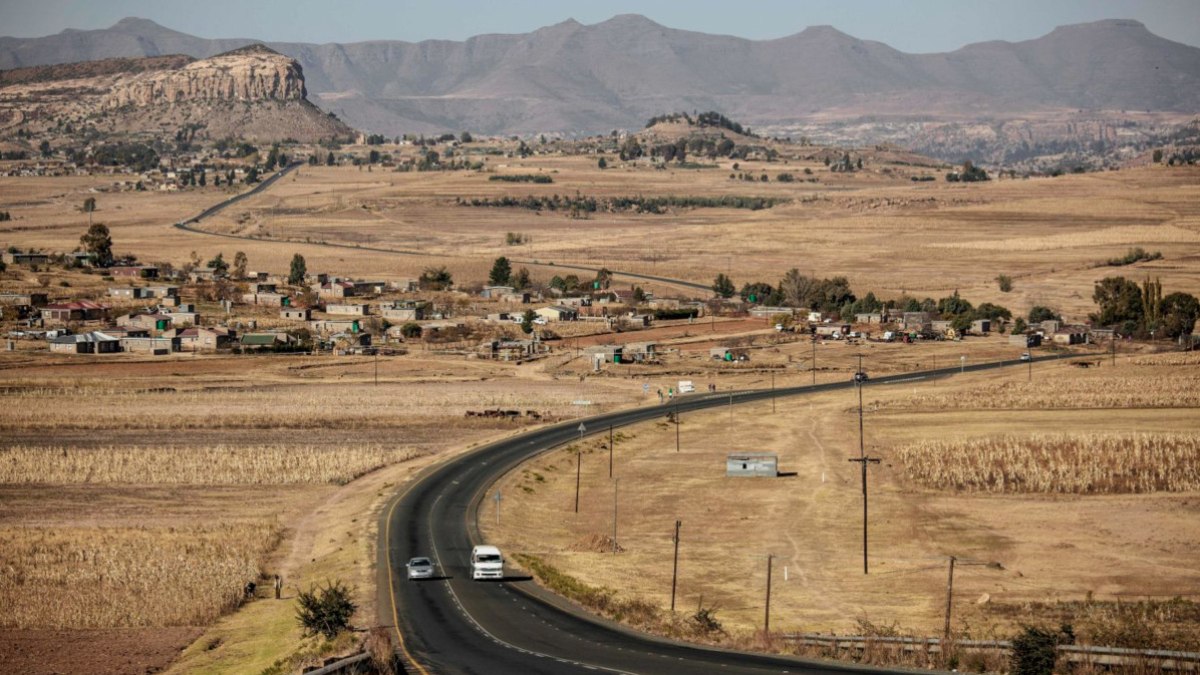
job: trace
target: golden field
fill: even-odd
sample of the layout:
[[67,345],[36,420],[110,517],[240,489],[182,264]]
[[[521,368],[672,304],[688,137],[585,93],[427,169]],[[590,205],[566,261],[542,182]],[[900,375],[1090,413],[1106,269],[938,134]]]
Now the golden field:
[[[1172,392],[1194,380],[1196,365],[1146,365],[1175,358],[1168,354],[1119,359],[1117,367],[1083,370],[1064,364],[1037,364],[1033,385],[1068,398],[1072,392],[1109,387],[1114,374],[1127,386],[1164,392],[1106,407],[1044,405],[1043,398],[1000,397],[1005,404],[975,405],[991,392],[1027,385],[1024,367],[896,385],[868,385],[864,392],[866,452],[883,460],[870,470],[870,574],[863,575],[860,467],[847,460],[859,455],[857,403],[852,390],[796,399],[759,402],[683,415],[677,453],[675,425],[665,419],[621,429],[615,445],[615,481],[608,478],[607,435],[600,434],[584,443],[580,513],[573,512],[576,445],[561,448],[516,467],[497,487],[507,496],[498,528],[487,504],[479,521],[486,539],[595,588],[612,589],[609,603],[644,602],[664,613],[670,602],[673,521],[682,520],[677,603],[683,620],[701,607],[712,608],[734,642],[762,628],[767,554],[774,554],[771,630],[859,632],[868,627],[918,635],[939,635],[944,615],[947,558],[982,564],[958,568],[955,579],[954,634],[974,638],[1008,637],[1020,622],[1052,617],[1074,618],[1082,639],[1101,641],[1112,635],[1115,602],[1200,597],[1200,576],[1192,562],[1200,552],[1200,487],[1195,483],[1200,417],[1195,402],[1179,402]],[[731,452],[777,452],[783,477],[725,478],[725,456]],[[1147,624],[1179,649],[1200,646],[1193,610],[1184,609]],[[1022,480],[1014,489],[998,489],[998,471]],[[612,553],[615,505],[618,552]]]

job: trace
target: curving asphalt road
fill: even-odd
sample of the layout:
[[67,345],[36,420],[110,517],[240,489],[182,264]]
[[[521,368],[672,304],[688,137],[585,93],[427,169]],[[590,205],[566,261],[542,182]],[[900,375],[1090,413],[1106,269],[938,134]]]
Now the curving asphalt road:
[[[380,517],[378,556],[380,623],[395,626],[408,662],[414,672],[502,674],[600,672],[629,673],[878,673],[881,669],[705,648],[640,634],[579,611],[525,579],[511,578],[501,582],[475,582],[469,579],[467,560],[472,545],[481,542],[475,521],[486,489],[508,470],[528,458],[579,438],[578,418],[497,442],[431,468],[390,501]],[[665,416],[677,406],[673,403],[606,414],[582,420],[592,433]],[[864,385],[892,384],[1025,364],[1012,360],[879,377]],[[852,387],[850,381],[780,389],[734,392],[734,403],[808,394]],[[431,556],[444,576],[432,581],[406,581],[403,565],[411,556]],[[685,396],[677,401],[681,413],[729,404],[730,393]],[[1070,357],[1062,355],[1039,358],[1038,362]]]

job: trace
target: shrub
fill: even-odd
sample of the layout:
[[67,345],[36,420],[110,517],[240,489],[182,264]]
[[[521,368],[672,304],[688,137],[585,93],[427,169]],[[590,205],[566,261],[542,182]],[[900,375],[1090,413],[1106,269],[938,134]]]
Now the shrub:
[[326,582],[324,587],[312,587],[307,591],[301,591],[297,597],[297,619],[308,636],[320,634],[330,640],[349,627],[349,621],[358,607],[350,600],[350,589],[340,581]]
[[1073,632],[1070,626],[1065,626],[1057,633],[1043,628],[1026,626],[1021,633],[1012,640],[1012,648],[1010,660],[1010,675],[1051,675],[1054,671],[1057,654],[1057,645],[1073,643]]
[[996,277],[996,279],[1000,291],[1006,293],[1011,292],[1013,288],[1012,278],[1009,275],[1001,274]]

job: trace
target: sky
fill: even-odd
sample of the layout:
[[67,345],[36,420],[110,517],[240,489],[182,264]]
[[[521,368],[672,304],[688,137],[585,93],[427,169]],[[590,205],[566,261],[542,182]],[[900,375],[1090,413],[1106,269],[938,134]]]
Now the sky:
[[830,25],[857,38],[879,41],[909,53],[950,51],[967,44],[989,40],[1017,41],[1040,37],[1059,25],[1115,18],[1139,20],[1158,36],[1200,47],[1200,0],[801,0],[479,0],[125,0],[0,0],[0,36],[32,37],[53,34],[66,28],[87,29],[104,28],[127,16],[149,19],[169,28],[205,38],[245,37],[268,41],[326,43],[386,39],[416,41],[431,39],[461,40],[481,33],[523,33],[572,18],[588,25],[624,13],[639,13],[667,27],[755,39],[772,39],[796,33],[811,25]]

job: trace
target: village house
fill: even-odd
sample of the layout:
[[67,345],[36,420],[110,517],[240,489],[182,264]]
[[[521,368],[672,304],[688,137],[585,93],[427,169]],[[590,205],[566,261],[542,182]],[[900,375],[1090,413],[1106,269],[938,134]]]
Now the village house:
[[656,360],[657,356],[657,343],[646,341],[644,342],[633,342],[625,344],[622,356],[624,360],[639,363]]
[[322,283],[318,289],[318,295],[322,298],[339,298],[354,297],[357,293],[354,284],[349,282],[338,281]]
[[178,298],[180,287],[171,285],[156,285],[154,286],[148,286],[142,289],[143,293],[142,297],[149,298]]
[[277,286],[275,283],[259,282],[249,284],[249,289],[250,293],[258,294],[261,293],[277,293]]
[[106,270],[113,277],[152,279],[158,277],[158,268],[153,266],[145,265],[125,265],[111,267]]
[[864,324],[877,324],[881,323],[883,318],[880,313],[859,313],[855,315],[855,323]]
[[902,328],[907,331],[924,332],[932,328],[931,324],[932,320],[929,312],[920,311],[922,312],[904,312],[902,320]]
[[272,291],[270,292],[254,292],[243,294],[242,299],[246,304],[275,307],[286,306],[290,305],[291,300],[287,295]]
[[226,276],[224,273],[212,268],[197,268],[188,273],[188,278],[192,283],[210,282]]
[[150,332],[148,329],[124,326],[111,326],[103,329],[102,333],[115,338],[131,338],[150,337]]
[[137,287],[109,287],[107,290],[107,296],[118,299],[126,299],[130,300],[144,298],[145,289]]
[[43,321],[59,322],[76,321],[97,321],[107,319],[110,307],[105,305],[86,300],[65,303],[50,304],[40,308]]
[[425,318],[426,303],[417,301],[398,301],[393,303],[381,305],[380,309],[382,317],[386,319],[400,321],[419,321]]
[[553,305],[534,310],[536,315],[551,321],[575,321],[578,317],[578,312],[570,307],[562,305]]
[[5,292],[0,294],[0,305],[12,305],[19,306],[40,307],[48,304],[48,294],[44,293],[27,293]]
[[218,327],[210,328],[206,327],[195,326],[172,331],[163,337],[179,339],[179,351],[213,351],[230,347],[236,338],[236,334],[229,329]]
[[749,311],[750,316],[756,318],[768,319],[781,314],[790,316],[794,316],[795,310],[789,307],[771,306],[757,306],[751,308]]
[[498,299],[502,296],[514,293],[515,288],[510,286],[484,286],[480,293],[480,297],[486,299]]
[[142,329],[148,331],[165,331],[170,329],[175,325],[173,317],[169,314],[151,313],[133,313],[118,317],[116,322],[119,327]]
[[310,321],[312,310],[306,307],[284,307],[280,312],[280,318],[290,320]]
[[980,319],[972,321],[970,330],[973,334],[982,335],[990,333],[991,329],[991,321],[987,319]]
[[369,316],[369,307],[365,304],[341,303],[326,303],[324,313],[332,315],[355,316]]
[[314,333],[322,335],[328,335],[336,333],[344,333],[357,334],[363,331],[360,320],[356,319],[325,319],[323,320],[313,320],[309,322],[309,328]]
[[60,353],[93,354],[119,352],[121,348],[120,340],[101,332],[89,332],[81,334],[61,336],[49,340],[49,348],[51,352]]
[[850,328],[849,324],[827,324],[814,327],[814,334],[818,336],[838,339],[846,337],[849,332]]
[[50,259],[50,255],[45,253],[23,252],[18,251],[12,252],[5,251],[2,255],[2,259],[6,264],[15,265],[40,265],[47,264]]
[[419,279],[399,279],[391,282],[391,288],[396,291],[404,293],[415,292],[420,290]]
[[1072,325],[1074,326],[1064,326],[1052,334],[1051,339],[1054,344],[1063,345],[1085,344],[1088,342],[1089,330],[1086,326]]
[[494,340],[483,344],[488,357],[495,360],[508,361],[522,360],[544,352],[546,348],[544,344],[537,340]]
[[120,338],[122,351],[129,353],[160,355],[165,355],[179,351],[179,339],[168,337],[152,337],[148,335],[130,336]]
[[433,339],[463,332],[466,328],[466,323],[462,321],[450,320],[436,320],[421,324],[422,331],[421,336],[424,339]]
[[256,351],[269,350],[298,344],[298,340],[294,337],[286,333],[267,332],[261,333],[248,333],[241,336],[239,341],[242,351]]

